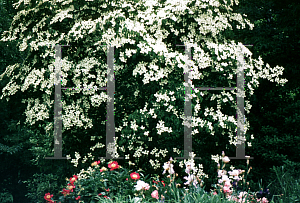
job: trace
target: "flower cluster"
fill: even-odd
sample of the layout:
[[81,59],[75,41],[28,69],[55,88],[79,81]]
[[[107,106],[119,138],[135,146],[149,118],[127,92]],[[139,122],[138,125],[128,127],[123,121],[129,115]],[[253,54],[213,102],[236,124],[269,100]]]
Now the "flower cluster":
[[44,197],[45,200],[49,203],[57,203],[53,201],[51,199],[53,196],[53,194],[50,195],[50,193],[46,193]]
[[[141,173],[134,172],[128,173],[128,171],[120,166],[115,160],[108,163],[109,170],[105,167],[103,167],[99,170],[100,174],[95,169],[88,179],[93,180],[92,182],[85,182],[87,179],[78,180],[78,176],[74,175],[69,179],[68,190],[64,189],[62,193],[65,197],[75,190],[77,189],[76,193],[84,192],[92,184],[98,184],[99,189],[102,188],[106,191],[93,196],[99,198],[102,194],[104,198],[110,199],[114,196],[111,192],[109,198],[106,193],[116,189],[114,186],[116,186],[114,177],[119,180],[119,184],[123,183],[122,179],[126,177],[125,185],[121,186],[126,192],[131,191],[136,191],[134,200],[138,201],[144,199],[153,198],[163,203],[166,199],[172,198],[172,193],[175,193],[173,189],[175,188],[174,184],[175,177],[179,175],[174,171],[172,162],[173,160],[171,156],[170,159],[167,163],[164,163],[162,174],[169,173],[167,176],[170,184],[166,187],[165,181],[153,180],[152,188],[147,180],[141,180]],[[262,191],[256,194],[257,199],[252,195],[244,191],[237,193],[232,188],[239,190],[238,182],[243,179],[245,183],[244,174],[242,177],[238,177],[246,171],[240,169],[229,171],[229,177],[227,176],[227,172],[224,168],[226,163],[227,163],[231,160],[222,152],[222,158],[223,166],[221,171],[219,162],[218,165],[218,176],[220,179],[218,180],[217,189],[212,194],[217,195],[217,191],[222,194],[225,194],[227,199],[237,202],[250,203],[258,202],[265,203],[269,203],[265,196],[268,192],[268,190]],[[193,174],[197,171],[194,166],[193,157],[184,163],[186,164],[185,172],[189,175],[184,177],[187,181],[183,184],[193,188],[198,188],[198,183],[200,183],[200,187],[203,187],[202,181],[198,176]],[[47,192],[44,197],[49,203],[57,203],[50,199],[54,196]],[[94,168],[99,168],[100,161],[96,161],[91,164]],[[78,189],[73,183],[77,181],[81,188],[79,192]],[[126,172],[119,172],[115,169],[122,169]],[[74,200],[79,200],[82,196],[77,196]],[[116,178],[116,174],[122,174],[124,175]],[[127,178],[124,174],[130,174]],[[234,180],[232,186],[231,184],[231,180]],[[251,166],[247,173],[248,174],[250,172]],[[247,166],[249,163],[249,158],[247,161]],[[106,184],[101,184],[106,180]],[[177,189],[180,184],[176,184]],[[119,194],[123,194],[121,190]],[[100,178],[99,182],[96,181]],[[131,177],[130,181],[128,177]],[[182,197],[183,200],[186,197]],[[95,189],[93,185],[93,189]]]
[[[74,176],[69,179],[66,179],[70,181],[70,183],[68,185],[68,189],[65,189],[65,187],[61,193],[65,196],[68,195],[70,195],[70,192],[73,192],[73,190],[75,187],[74,182],[77,181],[78,177],[77,175],[72,175]],[[45,200],[49,203],[57,203],[50,199],[53,197],[53,193],[51,196],[50,193],[46,193],[44,197]],[[78,200],[80,199],[80,196],[79,196],[74,199]]]
[[144,182],[144,181],[139,180],[138,179],[137,184],[135,187],[137,191],[139,191],[143,189],[144,190],[149,190],[150,187],[149,184]]
[[[238,197],[237,197],[233,195],[233,191],[231,188],[234,186],[237,190],[241,189],[238,185],[239,181],[244,179],[244,183],[245,182],[244,175],[241,177],[238,176],[242,174],[246,171],[241,169],[230,171],[228,172],[230,176],[231,177],[226,176],[227,172],[226,170],[220,170],[220,164],[218,164],[218,176],[219,178],[217,186],[221,189],[218,191],[222,191],[225,194],[227,199],[233,200],[237,202],[243,202],[247,201],[248,202],[247,198],[251,198],[251,203],[254,202],[255,198],[254,199],[253,195],[249,194],[245,191],[243,191],[239,192]],[[222,169],[226,166],[224,165],[230,161],[230,160],[225,154],[223,150],[222,153],[222,161],[224,164],[222,168]],[[261,198],[257,197],[257,202],[268,203],[268,201],[265,197]],[[246,156],[247,160],[247,167],[249,163],[249,156]],[[248,175],[252,168],[253,167],[250,167],[247,173]],[[233,185],[231,185],[231,180],[234,180]],[[214,192],[215,195],[218,192]]]
[[[116,45],[117,48],[124,46],[123,50],[118,54],[123,65],[116,65],[116,72],[121,79],[129,77],[122,74],[127,60],[139,60],[132,71],[133,77],[141,77],[143,84],[158,84],[173,83],[175,88],[163,92],[161,89],[151,95],[154,100],[149,101],[155,108],[145,106],[143,113],[153,115],[147,118],[145,122],[152,118],[157,118],[156,129],[142,128],[144,123],[134,125],[133,130],[140,129],[147,136],[157,130],[157,134],[165,133],[172,134],[176,132],[171,123],[162,119],[160,107],[168,106],[168,111],[173,113],[178,122],[182,122],[179,114],[181,106],[175,105],[183,100],[176,92],[184,86],[177,78],[181,75],[176,73],[175,81],[171,81],[169,76],[180,70],[183,75],[182,68],[186,69],[185,63],[187,56],[178,52],[169,45],[174,42],[173,37],[182,44],[193,44],[195,52],[192,60],[187,61],[191,66],[191,79],[207,79],[203,76],[211,74],[210,67],[214,64],[216,70],[227,75],[226,79],[231,80],[235,73],[231,67],[237,62],[237,54],[241,46],[242,51],[249,59],[245,64],[245,89],[247,93],[253,94],[253,88],[258,86],[258,78],[266,78],[282,85],[288,81],[278,77],[283,74],[283,67],[272,68],[268,65],[264,66],[262,59],[252,60],[250,51],[242,45],[229,40],[224,40],[222,34],[224,30],[231,30],[233,20],[236,26],[244,28],[247,24],[251,30],[254,25],[240,14],[232,12],[233,1],[202,1],[198,0],[188,1],[169,0],[160,2],[160,6],[155,6],[158,2],[120,0],[117,4],[113,1],[98,3],[98,1],[90,1],[84,6],[95,9],[95,14],[86,16],[84,12],[78,15],[74,13],[73,5],[76,1],[62,1],[58,3],[51,0],[42,2],[38,7],[31,9],[24,9],[15,16],[11,29],[3,34],[2,41],[11,41],[20,38],[19,46],[22,51],[36,52],[40,47],[44,47],[37,58],[30,57],[25,63],[9,65],[0,77],[6,76],[10,79],[3,89],[1,99],[6,98],[8,102],[11,97],[19,91],[26,92],[31,90],[30,86],[34,84],[34,90],[39,89],[42,93],[39,98],[24,98],[21,102],[28,103],[26,113],[26,124],[33,125],[37,122],[46,122],[46,134],[52,134],[54,127],[52,123],[46,121],[50,116],[49,107],[54,104],[50,96],[53,92],[55,77],[54,69],[55,65],[53,58],[55,51],[51,45],[67,42],[74,49],[68,57],[60,60],[62,67],[61,80],[62,86],[67,86],[67,77],[71,78],[76,87],[94,87],[92,86],[104,87],[106,83],[105,72],[104,68],[106,64],[104,58],[99,58],[99,54],[104,56],[107,47],[97,45],[109,44]],[[62,121],[67,130],[75,126],[81,128],[93,128],[92,118],[88,118],[89,112],[93,112],[99,105],[107,100],[107,95],[102,92],[98,94],[93,90],[89,90],[87,94],[92,94],[90,101],[87,96],[76,100],[69,105],[63,100],[62,105],[65,112]],[[220,126],[226,128],[226,121],[233,123],[234,118],[209,110],[208,115],[220,120]],[[213,136],[214,132],[212,123],[207,120],[196,119],[200,116],[196,115],[192,118],[194,127],[206,125]],[[124,89],[129,90],[129,86],[137,84],[137,79],[134,84],[130,82],[116,89],[120,97],[116,98],[117,102],[127,99]],[[139,150],[130,142],[127,147],[119,146],[120,150],[124,151],[124,156],[129,160],[129,155]],[[67,27],[62,26],[66,32],[61,33],[62,30],[53,29],[51,24],[62,23],[65,19],[70,20]],[[65,91],[66,99],[74,100],[73,95],[82,91],[81,90]],[[218,100],[222,104],[232,100],[233,93],[229,93]],[[151,166],[155,169],[160,167],[161,160],[151,160]],[[154,59],[150,62],[141,60],[152,51]],[[139,85],[135,95],[146,90],[146,85]],[[149,151],[143,146],[144,150],[135,156],[148,156]],[[130,114],[124,118],[116,117],[119,121],[130,122]],[[75,46],[87,41],[89,42],[84,49]],[[42,18],[44,10],[52,10],[46,18]],[[90,149],[100,148],[104,146],[97,142]],[[198,93],[195,88],[195,93],[190,96],[200,98],[202,93]],[[136,50],[129,49],[128,44],[138,45]],[[79,154],[72,161],[77,168]],[[227,135],[236,134],[229,127]],[[32,32],[25,32],[26,27],[32,27]],[[39,37],[44,34],[52,36],[50,42],[48,37]],[[199,110],[201,104],[197,101],[195,109]],[[47,149],[44,154],[50,154],[52,149]],[[60,3],[63,3],[64,10],[60,10]],[[250,109],[251,105],[246,105],[246,112]],[[158,58],[162,58],[164,62],[162,65]],[[44,142],[51,142],[50,136]],[[127,133],[128,139],[131,135],[134,133]],[[29,18],[33,15],[38,16],[37,18]],[[111,29],[117,24],[118,29]],[[126,129],[122,130],[121,134],[125,134]],[[36,64],[44,64],[42,68]],[[69,17],[77,16],[76,20]],[[39,33],[43,29],[46,33]],[[138,110],[144,106],[137,106]],[[119,130],[122,125],[116,126]],[[113,25],[109,28],[105,25]],[[161,152],[164,156],[167,152]],[[153,137],[149,137],[150,142]],[[236,144],[230,139],[232,144]]]
[[[62,192],[62,193],[64,196],[69,195],[71,194],[69,193],[74,191],[73,190],[76,186],[74,184],[75,181],[77,181],[78,177],[77,175],[72,175],[74,176],[70,178],[70,183],[68,183],[68,189],[66,189],[64,188]],[[74,199],[79,200],[80,198],[80,196],[78,196]]]
[[[98,179],[99,177],[100,181],[98,182],[102,183],[106,180],[104,176],[111,179],[111,173],[115,172],[116,169],[121,169],[122,167],[115,161],[108,163],[107,167],[111,170],[109,170],[103,166],[102,168],[98,170],[100,174],[95,170],[90,170],[90,172],[89,172],[82,170],[78,175],[74,175],[69,179],[65,180],[69,181],[67,189],[64,188],[62,192],[61,192],[65,198],[66,199],[72,199],[71,194],[71,193],[75,193],[82,194],[81,196],[77,196],[74,200],[79,200],[82,196],[86,195],[86,191],[87,189],[86,187],[87,183],[85,182],[87,178],[87,176],[83,176],[83,173],[88,173],[89,175]],[[131,179],[135,181],[138,180],[136,186],[135,184],[136,191],[145,190],[149,190],[150,186],[149,184],[139,180],[137,179],[140,179],[140,174],[135,172],[131,172],[130,175]],[[103,198],[112,199],[106,195],[109,192],[111,192],[110,188],[102,187],[100,188],[103,188],[105,192],[98,193],[96,196],[99,197],[103,195]],[[51,203],[55,202],[50,199],[54,196],[49,194],[51,193],[47,193],[44,198]],[[96,161],[91,164],[91,166],[95,168],[99,168],[100,161]],[[75,181],[77,181],[79,186],[79,188],[77,188],[74,184]],[[105,173],[110,172],[110,175]],[[128,181],[128,178],[125,179]],[[79,177],[81,177],[80,179],[79,181]],[[113,184],[111,185],[115,185],[117,184]]]

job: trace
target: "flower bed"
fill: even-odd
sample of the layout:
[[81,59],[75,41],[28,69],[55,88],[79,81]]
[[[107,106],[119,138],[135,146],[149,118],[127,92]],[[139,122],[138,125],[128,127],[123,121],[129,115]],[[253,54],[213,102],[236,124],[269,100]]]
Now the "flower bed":
[[[115,160],[108,163],[109,170],[104,166],[100,169],[100,161],[93,162],[87,171],[82,170],[80,174],[76,175],[68,179],[67,187],[62,190],[61,195],[57,200],[52,200],[53,195],[49,193],[45,194],[44,198],[48,203],[65,202],[99,202],[105,199],[116,201],[116,197],[121,194],[124,197],[135,197],[132,201],[165,202],[170,200],[174,200],[178,202],[185,201],[193,201],[193,196],[199,201],[212,201],[216,196],[224,202],[260,202],[265,203],[269,202],[265,196],[269,190],[261,191],[255,195],[245,191],[241,191],[241,180],[245,183],[244,174],[244,170],[239,169],[228,172],[230,176],[227,176],[227,171],[223,169],[230,160],[222,151],[222,158],[223,166],[221,171],[218,163],[218,184],[213,185],[216,189],[209,194],[202,189],[203,183],[201,177],[195,176],[193,172],[194,168],[193,158],[185,162],[186,167],[185,171],[188,175],[183,178],[188,181],[183,184],[189,188],[179,189],[180,184],[175,184],[175,178],[179,175],[173,170],[172,158],[163,166],[164,170],[162,174],[169,173],[164,181],[159,181],[159,176],[153,178],[144,177],[143,173],[132,172],[120,166]],[[249,173],[252,167],[250,167],[246,175]],[[249,159],[247,159],[247,168],[249,163]]]

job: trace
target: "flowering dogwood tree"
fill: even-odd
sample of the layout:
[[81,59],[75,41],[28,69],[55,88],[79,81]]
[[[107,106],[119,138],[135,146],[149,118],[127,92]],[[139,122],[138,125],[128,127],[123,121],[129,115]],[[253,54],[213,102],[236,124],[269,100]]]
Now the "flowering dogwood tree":
[[[115,100],[116,157],[125,157],[124,161],[131,160],[139,167],[148,168],[148,172],[161,170],[162,163],[171,157],[182,156],[183,149],[184,93],[186,85],[194,89],[191,95],[193,111],[192,119],[193,152],[202,157],[209,153],[211,158],[217,161],[221,157],[217,154],[229,143],[235,150],[236,141],[234,137],[237,123],[235,119],[236,91],[200,91],[194,87],[235,87],[238,60],[240,51],[245,56],[243,65],[245,74],[245,110],[248,115],[252,106],[247,99],[259,85],[258,78],[265,78],[282,86],[287,80],[278,77],[283,74],[284,67],[277,67],[272,68],[260,59],[253,59],[250,52],[246,47],[230,38],[233,25],[240,29],[252,29],[254,25],[243,16],[232,12],[231,6],[238,4],[238,0],[158,0],[66,1],[59,0],[39,1],[21,0],[15,5],[19,11],[14,20],[9,31],[4,33],[1,40],[9,42],[18,38],[23,40],[19,45],[20,51],[29,50],[29,54],[23,63],[17,63],[7,67],[1,78],[9,76],[10,80],[2,90],[1,98],[11,102],[15,94],[22,94],[22,103],[28,104],[24,112],[26,119],[25,125],[37,132],[37,136],[31,138],[32,150],[36,156],[35,163],[48,162],[42,158],[51,155],[53,151],[54,112],[55,44],[70,45],[62,48],[61,73],[61,87],[75,87],[74,90],[62,90],[63,151],[76,156],[71,161],[77,168],[79,159],[83,156],[80,167],[89,159],[93,160],[105,155],[105,126],[106,116],[105,105],[107,94],[92,87],[106,87],[107,52],[109,46],[115,47],[114,65],[115,75]],[[187,60],[191,68],[190,85],[183,79]],[[184,48],[177,45],[188,45],[192,47],[192,60],[188,60]],[[245,135],[250,124],[246,120]],[[200,169],[198,175],[207,175]],[[36,142],[43,143],[43,146],[36,146]],[[183,167],[185,161],[181,161],[179,166]],[[200,148],[201,142],[207,144]]]

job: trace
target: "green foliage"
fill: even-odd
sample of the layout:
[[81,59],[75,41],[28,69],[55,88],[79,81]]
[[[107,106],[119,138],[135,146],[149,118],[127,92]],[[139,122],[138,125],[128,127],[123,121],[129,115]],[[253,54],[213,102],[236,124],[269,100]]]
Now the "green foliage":
[[5,188],[1,191],[0,192],[0,201],[3,203],[9,203],[13,202],[13,196],[12,194],[8,192],[6,188]]
[[[131,172],[127,169],[123,168],[115,169],[111,171],[107,169],[107,164],[102,164],[100,165],[106,167],[101,173],[99,169],[102,167],[96,166],[95,168],[86,170],[80,173],[80,180],[76,180],[73,184],[76,186],[70,194],[67,194],[62,197],[61,193],[53,199],[58,199],[62,201],[73,201],[76,197],[80,196],[80,200],[89,202],[90,200],[99,196],[100,193],[102,196],[108,196],[112,198],[116,197],[118,194],[122,194],[124,196],[134,196],[134,185],[137,183],[131,179],[130,174]],[[143,180],[149,178],[148,175],[144,177],[143,173],[140,173]],[[70,181],[67,181],[65,186],[69,185]],[[66,186],[65,189],[69,189]]]
[[[272,187],[270,187],[271,192],[275,194],[283,194],[281,198],[282,198],[284,202],[296,202],[300,200],[300,187],[299,183],[300,183],[299,173],[297,178],[292,175],[289,171],[285,169],[285,166],[277,167],[274,166],[272,169],[272,173],[274,173],[276,177],[275,182],[274,182]],[[284,169],[286,170],[284,173]]]
[[34,174],[32,178],[30,178],[26,181],[23,181],[23,183],[27,183],[27,185],[28,193],[25,195],[31,200],[29,201],[39,203],[43,203],[45,202],[44,195],[49,192],[53,193],[61,190],[60,185],[58,185],[59,178],[60,178],[58,175],[54,174],[46,174],[42,173],[40,174]]
[[[237,9],[241,14],[246,13],[255,26],[253,31],[233,29],[225,29],[218,35],[255,46],[249,49],[254,53],[253,59],[263,56],[263,60],[272,66],[280,65],[285,67],[284,75],[289,81],[285,87],[279,87],[259,79],[261,85],[253,96],[246,95],[253,107],[247,118],[251,126],[246,135],[249,142],[251,133],[255,135],[251,148],[246,146],[246,153],[256,158],[250,163],[253,168],[249,176],[251,188],[258,189],[257,182],[261,177],[266,183],[275,179],[275,174],[271,173],[270,167],[285,164],[296,177],[297,171],[292,169],[299,166],[298,156],[299,146],[299,113],[295,110],[299,108],[299,84],[296,71],[299,70],[299,33],[296,33],[300,25],[295,22],[299,18],[298,5],[291,3],[283,7],[278,6],[280,2],[270,1],[259,2],[259,1],[241,1]],[[166,78],[143,85],[143,75],[137,74],[135,78],[132,73],[139,61],[151,62],[155,58],[160,60],[156,63],[160,67],[166,68],[164,57],[159,57],[153,52],[142,54],[136,43],[144,40],[140,33],[121,28],[123,18],[118,16],[113,30],[117,33],[124,33],[129,38],[136,40],[135,44],[127,44],[116,49],[115,56],[116,60],[115,64],[123,67],[116,71],[115,118],[116,126],[122,126],[124,117],[128,117],[127,121],[129,126],[131,121],[137,120],[137,125],[142,125],[150,129],[149,135],[154,141],[149,141],[142,130],[134,131],[130,127],[123,128],[121,132],[116,132],[119,146],[127,149],[126,153],[121,152],[119,156],[125,156],[129,152],[131,159],[136,159],[135,171],[141,168],[146,169],[148,174],[162,173],[159,169],[153,170],[148,157],[133,158],[134,150],[127,150],[131,145],[136,149],[140,146],[145,146],[150,151],[155,148],[167,149],[169,153],[167,157],[154,157],[161,163],[170,157],[183,157],[182,149],[180,154],[173,152],[173,148],[183,149],[183,127],[181,119],[166,111],[167,107],[162,105],[156,120],[139,113],[147,102],[151,108],[155,108],[154,103],[156,99],[153,95],[158,92],[163,93],[173,91],[176,99],[172,104],[182,115],[184,104],[184,92],[176,88],[183,87],[182,83],[184,79],[181,68],[176,67],[173,72],[168,75],[168,85],[161,85]],[[48,55],[43,60],[41,56],[48,52],[54,52],[52,48],[39,45],[36,50],[30,50],[30,43],[37,39],[37,34],[46,31],[50,33],[50,38],[60,44],[71,44],[70,48],[62,48],[63,57],[73,64],[69,71],[64,70],[63,80],[67,81],[64,86],[74,87],[75,67],[86,57],[94,57],[105,62],[106,58],[105,49],[99,49],[95,42],[106,42],[102,38],[106,30],[112,27],[111,18],[103,25],[98,24],[95,33],[82,32],[84,26],[78,26],[83,34],[82,38],[77,39],[75,35],[70,35],[59,40],[55,34],[68,33],[77,21],[94,20],[100,17],[105,13],[117,9],[109,4],[106,8],[100,8],[103,2],[98,2],[77,1],[73,3],[74,7],[71,18],[64,16],[62,20],[49,24],[59,9],[68,9],[69,4],[46,2],[38,5],[33,1],[28,5],[21,4],[18,10],[26,10],[26,16],[14,21],[12,28],[19,26],[21,22],[28,23],[27,30],[22,33],[24,37],[18,34],[18,39],[4,42],[0,41],[1,51],[1,75],[7,67],[16,63],[22,64],[17,68],[13,70],[14,75],[20,73],[26,77],[33,68],[47,67],[43,78],[49,79],[51,74],[48,67],[54,60],[52,56]],[[25,112],[27,103],[21,104],[21,100],[25,98],[41,99],[47,87],[42,90],[31,85],[24,93],[20,91],[10,97],[10,103],[1,100],[1,130],[0,152],[7,161],[13,157],[15,161],[28,168],[24,175],[25,180],[32,175],[29,171],[49,173],[55,171],[61,166],[65,171],[61,170],[57,175],[62,179],[78,172],[89,164],[80,162],[77,168],[72,167],[70,163],[45,160],[44,156],[53,156],[53,127],[46,133],[45,128],[53,123],[53,105],[47,106],[50,119],[41,120],[30,126],[23,125],[26,118]],[[228,144],[228,131],[219,127],[219,122],[214,120],[211,116],[204,116],[204,107],[213,107],[217,106],[217,101],[209,101],[212,95],[211,91],[206,91],[205,96],[199,96],[202,108],[197,116],[212,122],[217,135],[212,136],[208,127],[198,128],[199,132],[193,136],[193,151],[203,160],[199,161],[210,178],[205,180],[208,187],[216,180],[216,163],[211,160],[211,154],[218,154],[223,150],[228,151],[229,156],[235,156],[235,147]],[[63,129],[63,156],[69,154],[74,155],[75,151],[85,155],[90,152],[89,147],[98,143],[105,143],[105,127],[104,122],[106,114],[104,102],[97,107],[93,107],[86,112],[87,117],[93,119],[93,129],[84,129],[75,125],[69,130]],[[172,49],[184,54],[182,47],[176,47],[176,44],[183,44],[184,32],[177,36],[172,32],[168,23],[172,24],[175,30],[185,28],[185,33],[189,33],[188,25],[195,22],[186,11],[181,16],[183,20],[175,23],[169,19],[165,19],[162,27],[170,33],[163,42],[169,45]],[[194,79],[193,84],[197,87],[202,85],[235,86],[226,80],[222,80],[222,74],[214,73],[209,75],[203,80],[205,84]],[[63,92],[63,99],[69,106],[75,101],[82,99],[79,103],[80,108],[85,108],[84,102],[90,99],[91,95],[85,95],[81,92],[73,95]],[[11,11],[17,11],[6,5],[1,7],[0,22],[4,22],[2,30],[7,31],[14,15]],[[165,119],[166,126],[171,126],[173,131],[170,136],[166,131],[159,136],[156,129],[157,119]],[[126,49],[138,50],[132,57],[127,57],[127,63],[118,60]],[[18,51],[18,45],[29,35],[33,37],[26,42],[28,46],[24,51]],[[224,104],[224,115],[235,115],[235,110],[229,105]],[[92,151],[94,157],[105,156],[105,148]],[[244,170],[245,160],[234,160],[233,165]],[[46,18],[44,26],[35,32],[31,31],[33,27]],[[11,77],[4,75],[1,79],[1,89],[9,82]],[[208,47],[202,46],[213,60],[217,61],[217,57]],[[137,5],[132,13],[136,17],[138,10],[145,11],[145,5]],[[97,65],[89,72],[96,75],[96,70],[104,71],[105,67]],[[2,166],[1,171],[8,172],[13,163]],[[181,167],[175,166],[181,178],[185,175]],[[51,85],[49,99],[54,97],[54,89]],[[131,14],[127,9],[125,13],[125,18],[130,18]],[[228,122],[229,128],[234,130],[235,126]],[[235,60],[227,59],[225,61],[235,64]],[[24,81],[18,79],[16,84],[21,85]],[[206,38],[213,38],[211,33],[207,33]],[[129,160],[120,160],[120,164],[124,164]],[[222,8],[220,13],[227,13],[226,9]],[[234,20],[230,23],[234,25],[240,24]],[[90,140],[91,135],[96,137],[95,141]],[[63,107],[63,116],[68,113]],[[82,82],[84,77],[83,73],[79,78]],[[134,96],[137,89],[139,91],[138,96]],[[196,103],[194,99],[192,103],[194,109]],[[92,56],[92,50],[97,50]],[[27,64],[31,69],[25,69]],[[21,126],[11,131],[15,126]],[[90,83],[96,79],[89,79]],[[121,137],[122,134],[130,137]],[[207,74],[212,71],[207,69]],[[149,32],[152,36],[154,31]]]
[[[285,67],[284,76],[288,79],[288,83],[283,87],[278,87],[267,81],[260,81],[260,87],[255,91],[254,95],[250,98],[252,106],[251,113],[247,118],[250,123],[250,127],[249,134],[256,135],[251,148],[246,148],[246,152],[255,158],[252,162],[252,171],[254,183],[262,178],[265,185],[276,180],[276,176],[271,169],[273,166],[277,167],[284,166],[289,168],[289,170],[295,178],[298,174],[293,167],[299,167],[299,160],[298,156],[299,146],[299,114],[299,82],[297,75],[300,69],[299,65],[300,43],[298,43],[300,38],[298,30],[299,30],[299,3],[295,1],[284,1],[286,2],[271,0],[268,1],[244,0],[234,8],[240,13],[245,13],[251,22],[255,24],[254,29],[250,31],[240,30],[234,30],[236,37],[245,44],[250,44],[254,45],[250,49],[254,57],[262,56],[263,60],[271,65],[277,64]],[[255,188],[259,189],[257,184],[250,184],[251,188]],[[273,182],[270,187],[274,186]]]

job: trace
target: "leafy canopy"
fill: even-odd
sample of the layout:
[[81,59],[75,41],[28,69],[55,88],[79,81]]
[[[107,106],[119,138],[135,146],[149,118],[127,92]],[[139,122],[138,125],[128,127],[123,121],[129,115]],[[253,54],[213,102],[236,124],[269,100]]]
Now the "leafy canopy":
[[[160,169],[162,162],[168,160],[170,156],[179,156],[182,151],[184,108],[184,87],[189,85],[193,88],[202,86],[235,87],[234,81],[237,71],[237,64],[242,52],[245,56],[245,109],[248,114],[252,106],[247,99],[259,85],[258,78],[264,78],[281,85],[288,81],[279,77],[285,68],[277,66],[273,68],[263,62],[261,58],[253,59],[250,52],[246,47],[230,38],[233,24],[237,29],[253,29],[253,24],[242,15],[233,12],[231,7],[239,1],[198,0],[138,1],[118,0],[108,1],[25,1],[20,0],[15,6],[19,11],[13,21],[9,31],[3,33],[1,41],[11,41],[21,39],[18,45],[20,51],[29,51],[24,62],[8,66],[0,78],[10,79],[2,91],[1,99],[8,101],[17,94],[23,94],[21,103],[27,103],[27,109],[23,110],[26,118],[25,125],[39,132],[43,136],[31,138],[33,144],[38,138],[45,146],[31,148],[37,155],[35,162],[53,153],[53,139],[54,85],[55,44],[68,44],[71,48],[63,48],[61,79],[62,87],[105,87],[107,80],[105,75],[107,67],[106,60],[107,45],[115,46],[115,75],[116,81],[115,92],[115,105],[116,145],[121,152],[115,156],[132,160],[139,166],[149,166],[149,171]],[[104,147],[105,136],[105,104],[108,96],[103,92],[76,89],[72,91],[62,90],[63,149],[77,157],[71,161],[76,167],[82,153],[89,155],[82,160],[83,165],[89,157],[92,160],[104,155],[105,150],[91,155],[91,151]],[[199,141],[209,143],[206,148],[199,149],[195,143],[193,152],[204,154],[217,162],[220,156],[218,154],[225,145],[215,146],[212,140],[219,142],[227,135],[231,145],[237,144],[233,137],[236,131],[236,121],[233,115],[235,111],[235,92],[219,91],[217,95],[209,91],[200,91],[195,88],[192,94],[194,112],[192,117],[193,135]],[[183,81],[187,57],[182,48],[175,45],[185,45],[193,46],[193,59],[188,62],[191,67],[190,79],[193,80],[192,84]],[[245,133],[250,126],[246,121]],[[205,138],[205,135],[211,135],[216,138]],[[183,167],[183,160],[179,165]]]

